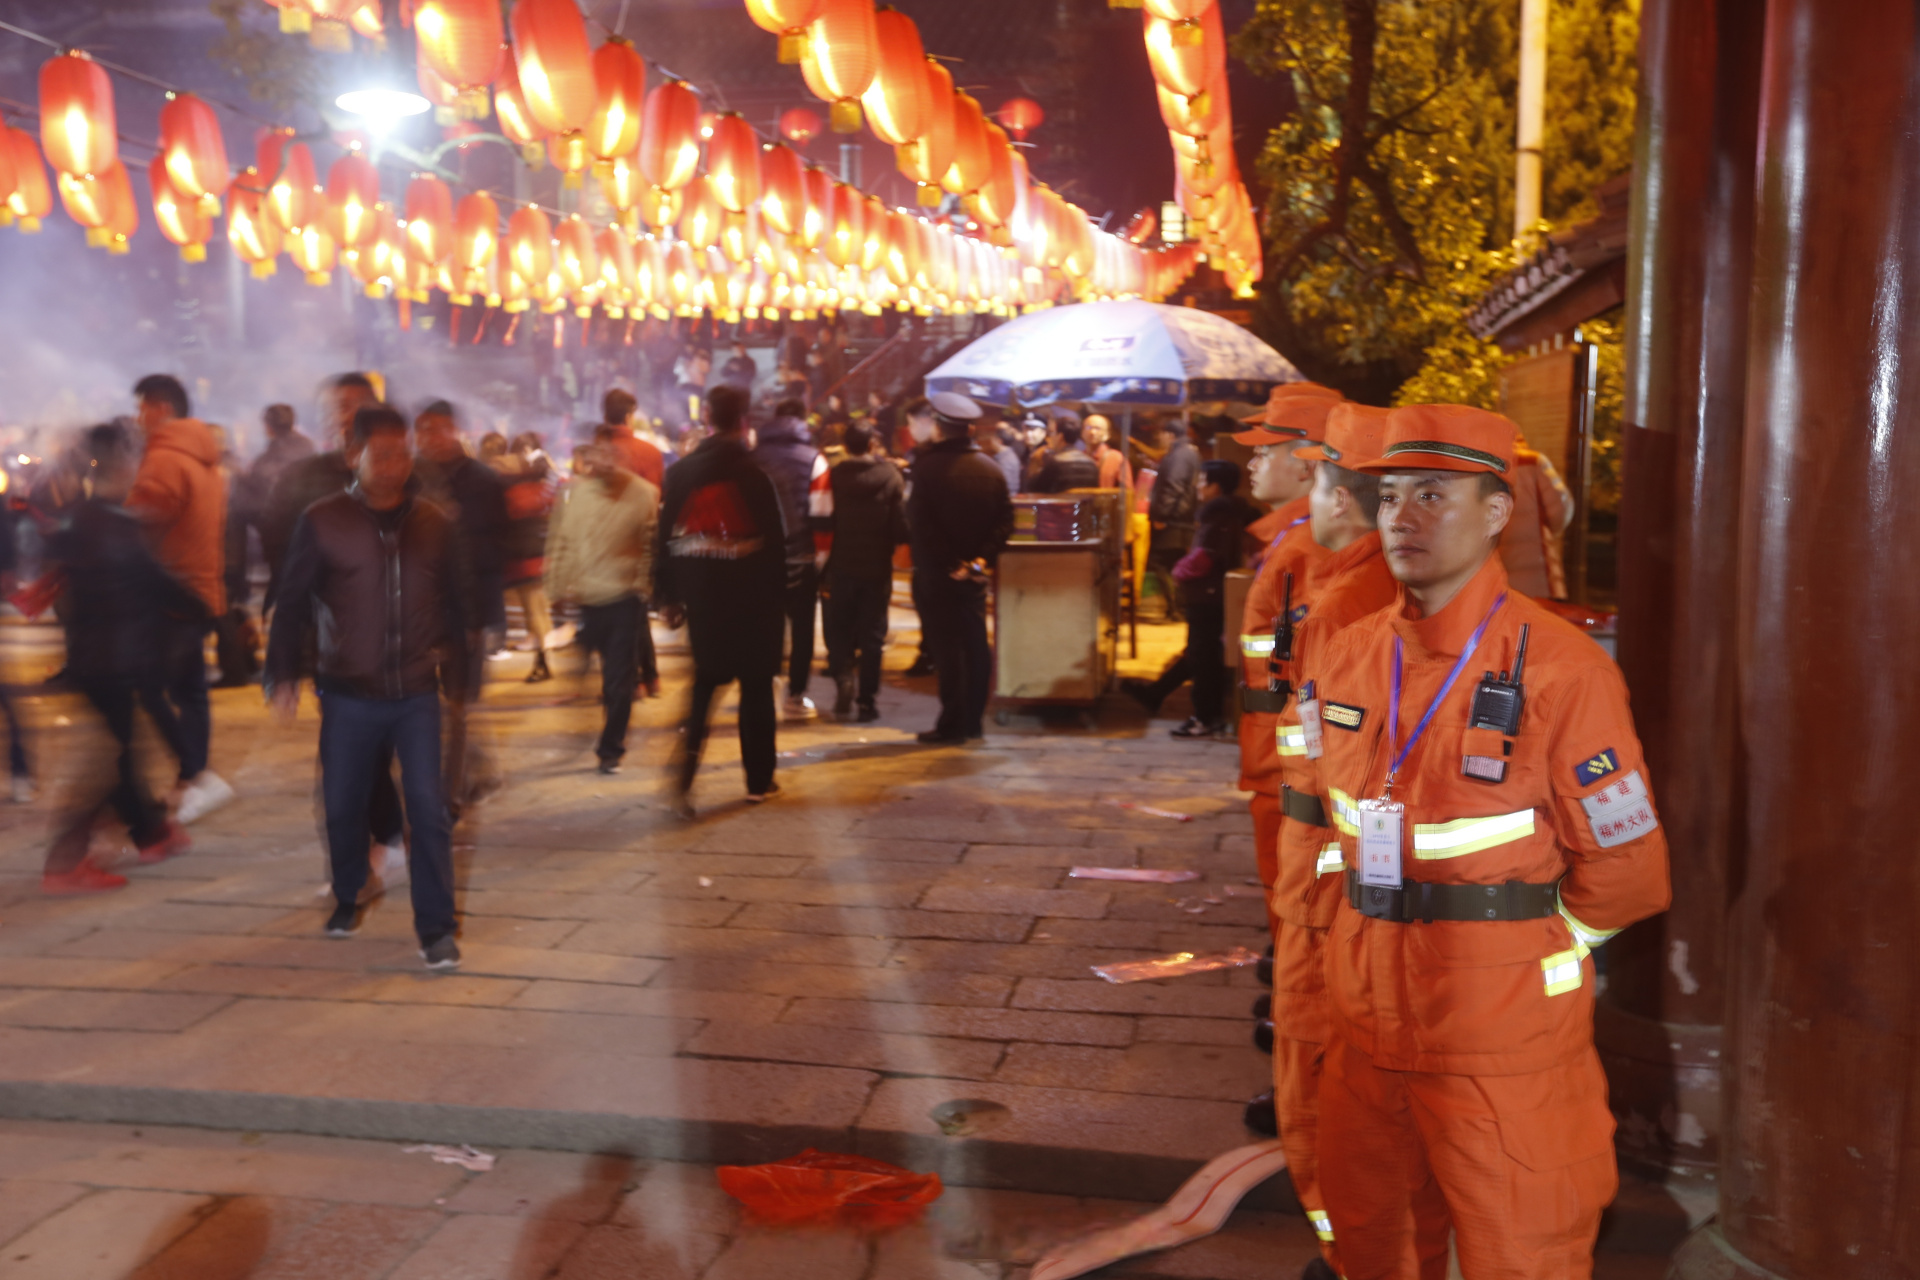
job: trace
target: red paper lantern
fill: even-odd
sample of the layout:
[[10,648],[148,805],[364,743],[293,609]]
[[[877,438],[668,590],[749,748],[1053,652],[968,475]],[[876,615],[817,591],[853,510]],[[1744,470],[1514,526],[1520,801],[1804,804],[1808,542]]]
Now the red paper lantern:
[[521,89],[517,59],[510,49],[503,52],[502,68],[494,89],[494,111],[502,133],[524,150],[541,142],[550,133],[533,115]]
[[511,24],[520,91],[533,118],[546,130],[557,134],[586,128],[591,122],[595,104],[595,85],[592,55],[587,29],[576,0],[516,0],[512,10]]
[[272,274],[274,261],[280,250],[283,234],[266,207],[265,180],[258,171],[250,169],[241,175],[233,188],[227,211],[228,241],[236,256],[251,267],[255,277]]
[[553,235],[551,224],[545,212],[528,205],[516,211],[509,220],[506,241],[506,261],[512,273],[532,292],[543,286],[551,268]]
[[265,0],[269,5],[276,8],[279,14],[279,31],[284,34],[306,34],[311,31],[312,19],[312,12],[305,0]]
[[358,0],[358,6],[353,11],[348,23],[354,32],[370,40],[379,41],[384,39],[384,20],[382,0]]
[[391,208],[383,204],[378,210],[378,228],[374,237],[365,245],[343,251],[340,259],[363,285],[365,294],[371,297],[384,296],[384,282],[391,281],[404,273],[404,252],[403,241]]
[[450,257],[454,244],[453,203],[450,190],[440,178],[427,175],[414,178],[407,187],[404,206],[409,260],[423,263],[436,268]]
[[976,191],[991,176],[992,160],[984,115],[977,101],[964,91],[955,94],[955,144],[953,161],[941,179],[942,186],[952,194],[963,195]]
[[117,158],[117,122],[111,83],[105,70],[77,49],[51,59],[40,68],[39,97],[42,145],[49,163],[61,172],[77,175],[99,173],[111,168]]
[[191,263],[205,261],[205,246],[212,232],[211,218],[201,209],[198,199],[187,196],[176,189],[166,166],[164,154],[156,154],[149,166],[149,177],[155,220],[163,235],[179,248],[182,260]]
[[778,60],[784,64],[796,64],[802,60],[807,28],[821,9],[821,0],[746,0],[746,8],[751,19],[760,27],[779,36]]
[[904,288],[913,282],[919,257],[919,239],[915,219],[902,210],[888,210],[884,215],[885,235],[885,253],[883,265],[889,280],[896,286]]
[[806,171],[805,196],[801,225],[796,236],[800,247],[807,250],[816,249],[828,238],[833,206],[833,194],[836,183],[825,169],[810,166]]
[[802,62],[803,75],[813,93],[831,104],[829,116],[833,131],[852,134],[861,128],[860,98],[872,83],[878,62],[878,37],[872,0],[822,0],[818,12],[808,26],[806,47]]
[[1004,130],[994,122],[983,122],[990,162],[988,176],[977,191],[977,215],[984,221],[998,227],[1004,227],[1012,222],[1022,195],[1014,162],[1014,153]]
[[1155,210],[1149,206],[1138,210],[1126,223],[1122,233],[1129,242],[1139,245],[1152,238],[1158,226],[1158,219]]
[[1189,22],[1200,19],[1206,10],[1214,4],[1216,0],[1144,0],[1144,8],[1152,15],[1172,23]]
[[639,170],[634,155],[619,156],[596,167],[596,174],[604,197],[615,210],[624,214],[636,208],[647,185]]
[[614,36],[593,53],[595,104],[587,134],[593,153],[602,161],[631,153],[639,143],[645,99],[645,63],[629,41]]
[[933,105],[927,73],[927,60],[917,27],[910,17],[889,6],[879,10],[875,15],[876,53],[874,78],[862,97],[870,130],[883,141],[898,146],[912,142],[928,130]]
[[363,245],[377,233],[374,211],[379,202],[379,175],[371,162],[355,150],[343,156],[330,167],[326,186],[327,216],[325,220],[336,244],[351,248]]
[[656,86],[647,96],[638,155],[641,172],[652,185],[670,190],[683,186],[693,177],[699,162],[698,124],[700,113],[699,99],[685,82],[675,80]]
[[708,148],[708,177],[713,193],[723,207],[735,213],[743,213],[762,197],[761,145],[751,125],[739,113],[727,112],[716,119]]
[[744,264],[751,260],[761,248],[762,233],[758,211],[749,210],[741,212],[727,212],[723,215],[719,245],[725,257],[735,264]]
[[1003,103],[996,114],[999,122],[1014,139],[1024,141],[1030,132],[1040,126],[1046,117],[1041,105],[1029,98],[1017,97]]
[[217,212],[217,201],[226,190],[230,177],[223,133],[210,105],[192,94],[177,94],[164,104],[160,113],[160,150],[174,186],[184,196],[213,202],[207,213]]
[[765,221],[782,234],[792,235],[797,233],[805,215],[805,169],[798,154],[786,145],[769,145],[762,154],[762,189],[761,212]]
[[929,117],[926,131],[920,138],[897,149],[896,156],[899,172],[916,182],[918,189],[918,204],[934,207],[941,202],[940,183],[952,164],[956,145],[957,101],[951,75],[937,59],[927,58],[925,67],[929,97]]
[[576,215],[561,221],[556,234],[556,261],[561,279],[562,292],[571,297],[576,296],[599,276],[598,256],[591,227]]
[[883,267],[888,241],[887,208],[877,196],[867,195],[861,201],[861,231],[857,264],[863,271],[871,272]]
[[116,160],[111,167],[95,173],[74,174],[63,171],[58,174],[57,181],[62,203],[70,217],[87,230],[87,243],[93,247],[106,247],[113,242],[116,225],[124,224],[128,211],[121,206],[131,206],[133,197],[129,178],[123,164]]
[[1155,80],[1170,92],[1191,98],[1206,89],[1213,73],[1225,65],[1224,35],[1217,4],[1209,4],[1198,21],[1200,39],[1194,40],[1189,33],[1192,29],[1156,16],[1150,11],[1143,11],[1145,37],[1150,63]]
[[638,212],[642,221],[655,229],[663,229],[677,224],[682,209],[684,187],[670,190],[649,185],[643,185],[638,204]]
[[846,267],[860,260],[864,248],[865,228],[865,208],[861,193],[845,183],[834,183],[827,206],[827,232],[821,247],[829,262],[838,267]]
[[677,225],[678,232],[681,238],[701,250],[718,243],[721,234],[723,209],[712,188],[711,180],[704,176],[694,179],[685,190],[684,202]]
[[545,144],[549,161],[563,174],[563,186],[567,189],[580,189],[584,184],[584,175],[593,160],[586,133],[577,131],[565,134],[550,136]]
[[441,79],[460,93],[462,114],[474,119],[485,116],[485,88],[502,72],[504,31],[499,0],[419,0],[413,11],[413,25],[420,60]]
[[806,107],[793,107],[783,112],[779,119],[779,129],[782,135],[797,147],[805,148],[810,141],[819,135],[823,127],[823,122],[817,113]]
[[291,142],[291,130],[264,130],[257,141],[255,168],[267,184],[265,204],[270,216],[282,230],[289,230],[303,225],[314,217],[317,203],[315,192],[317,177],[310,151],[304,143]]
[[[326,229],[313,223],[287,239],[286,251],[290,259],[304,274],[308,283],[317,286],[329,284],[338,255],[338,246]],[[378,226],[376,219],[372,230],[377,234]]]
[[6,135],[9,131],[4,124],[0,124],[0,226],[12,225],[13,217],[7,204],[16,190],[17,180],[17,167],[12,144]]
[[624,309],[633,305],[636,299],[637,260],[632,239],[625,231],[610,225],[597,235],[594,242],[599,256],[599,282],[603,289],[609,315],[617,318]]
[[492,265],[499,248],[499,216],[497,204],[488,194],[475,192],[462,197],[456,209],[453,236],[455,264],[459,270],[474,275],[486,272]]

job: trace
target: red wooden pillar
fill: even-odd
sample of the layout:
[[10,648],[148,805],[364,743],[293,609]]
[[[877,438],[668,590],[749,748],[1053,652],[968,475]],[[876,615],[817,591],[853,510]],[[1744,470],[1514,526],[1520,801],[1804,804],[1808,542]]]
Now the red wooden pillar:
[[1754,149],[1765,0],[1648,0],[1641,14],[1641,86],[1626,321],[1627,373],[1620,563],[1620,656],[1671,851],[1674,907],[1608,944],[1608,992],[1597,1012],[1596,1038],[1608,1070],[1623,1156],[1632,1164],[1710,1176],[1718,1162],[1724,933],[1729,865],[1740,844],[1736,754],[1735,571],[1750,281]]
[[1727,1103],[1718,1222],[1684,1245],[1673,1274],[1687,1278],[1772,1275],[1793,1280],[1871,1280],[1920,1273],[1920,1009],[1916,777],[1920,777],[1920,480],[1920,16],[1911,0],[1771,0],[1767,20],[1759,134],[1739,572],[1740,726],[1746,797],[1745,859],[1731,883],[1725,1064]]

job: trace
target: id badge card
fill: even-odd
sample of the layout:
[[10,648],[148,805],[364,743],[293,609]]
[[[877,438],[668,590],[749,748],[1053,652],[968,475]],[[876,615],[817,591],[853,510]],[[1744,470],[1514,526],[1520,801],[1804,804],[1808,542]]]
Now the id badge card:
[[1360,836],[1359,842],[1360,880],[1363,885],[1399,889],[1402,885],[1402,859],[1405,806],[1400,802],[1386,799],[1362,800],[1358,805]]
[[1320,759],[1323,753],[1323,726],[1317,697],[1312,696],[1313,690],[1310,683],[1295,704],[1302,728],[1306,756],[1310,759]]

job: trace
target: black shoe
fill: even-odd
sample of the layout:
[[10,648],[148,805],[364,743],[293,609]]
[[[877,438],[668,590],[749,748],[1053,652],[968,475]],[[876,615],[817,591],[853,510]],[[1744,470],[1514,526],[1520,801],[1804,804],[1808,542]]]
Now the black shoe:
[[779,783],[770,783],[766,791],[755,793],[749,793],[746,798],[749,803],[761,804],[775,798],[781,794]]
[[850,674],[843,674],[835,678],[836,692],[832,713],[836,719],[843,720],[849,719],[853,712],[857,693],[855,678]]
[[1264,993],[1258,996],[1252,1006],[1251,1015],[1256,1021],[1267,1021],[1272,1019],[1272,997],[1270,993]]
[[525,679],[525,683],[531,684],[543,682],[552,678],[552,674],[548,665],[546,654],[544,650],[537,652],[530,672]]
[[1255,1024],[1253,1035],[1253,1044],[1263,1053],[1269,1055],[1273,1054],[1275,1033],[1274,1024],[1271,1020],[1263,1020]]
[[343,939],[352,937],[357,931],[359,924],[360,908],[354,904],[336,905],[325,926],[324,933],[326,937],[334,939]]
[[597,772],[602,775],[611,775],[619,773],[621,769],[621,759],[617,758],[604,758],[598,761]]
[[1273,983],[1274,947],[1270,944],[1256,966],[1256,974],[1258,981],[1271,988]]
[[915,738],[919,743],[930,745],[961,745],[967,740],[963,735],[950,734],[935,730],[918,733]]
[[876,706],[870,705],[864,705],[859,708],[855,718],[858,723],[871,723],[880,720],[880,714]]
[[1277,1137],[1278,1127],[1273,1093],[1269,1091],[1249,1100],[1243,1111],[1243,1122],[1248,1129],[1267,1137]]
[[906,677],[925,677],[935,674],[935,666],[930,658],[922,652],[903,673]]
[[1324,1257],[1314,1257],[1302,1271],[1300,1280],[1340,1280],[1338,1273],[1325,1261]]
[[420,954],[428,969],[438,971],[449,971],[457,968],[462,960],[454,935],[448,934],[430,943],[424,944]]
[[1182,725],[1169,731],[1170,735],[1182,739],[1210,739],[1219,735],[1220,726],[1202,721],[1197,717],[1190,717]]

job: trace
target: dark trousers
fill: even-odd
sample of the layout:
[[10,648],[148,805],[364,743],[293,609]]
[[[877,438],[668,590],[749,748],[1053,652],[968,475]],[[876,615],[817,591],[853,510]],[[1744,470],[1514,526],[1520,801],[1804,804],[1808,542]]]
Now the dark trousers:
[[206,621],[168,618],[162,622],[162,663],[160,683],[143,691],[142,701],[163,739],[178,758],[180,781],[189,781],[207,769],[210,746],[211,723],[203,642],[210,623]]
[[858,666],[858,704],[864,708],[873,707],[880,682],[892,587],[892,577],[863,577],[855,575],[829,575],[823,610],[829,669],[836,679]]
[[20,719],[10,689],[0,684],[0,714],[4,714],[9,730],[9,760],[11,775],[15,778],[31,777],[31,766],[25,743],[25,729]]
[[953,737],[976,738],[984,736],[983,718],[991,692],[992,654],[987,635],[985,584],[916,571],[916,581],[920,580],[931,655],[937,670],[941,708],[934,732]]
[[651,631],[647,600],[639,597],[638,602],[640,611],[635,635],[638,677],[640,684],[655,685],[659,679],[656,648]]
[[909,577],[911,604],[919,621],[920,629],[919,646],[916,661],[925,660],[930,662],[932,653],[922,573],[915,571]]
[[1152,691],[1157,700],[1163,700],[1183,683],[1192,682],[1193,715],[1204,723],[1215,724],[1223,720],[1227,673],[1222,647],[1225,618],[1224,600],[1219,595],[1210,599],[1190,597],[1186,600],[1187,644],[1185,651],[1153,682]]
[[165,810],[148,792],[134,745],[134,718],[138,699],[134,683],[123,679],[96,679],[80,681],[81,691],[101,715],[118,746],[114,783],[103,793],[75,796],[76,803],[61,816],[44,865],[48,874],[70,873],[85,858],[94,822],[102,808],[110,804],[127,827],[136,847],[144,848],[158,842],[165,833]]
[[1165,602],[1166,615],[1169,620],[1180,620],[1183,607],[1182,589],[1170,571],[1191,546],[1193,531],[1191,524],[1155,528],[1151,531],[1149,549],[1145,567],[1146,575],[1152,578]]
[[617,761],[623,758],[637,678],[639,655],[637,633],[645,630],[646,613],[643,602],[635,596],[605,604],[581,606],[580,644],[587,652],[600,654],[602,677],[603,730],[595,750],[602,761]]
[[788,669],[789,697],[800,697],[806,693],[815,649],[815,619],[820,584],[818,570],[810,562],[804,565],[790,563],[787,567],[788,580],[786,589],[785,608],[790,635],[790,647]]
[[688,638],[693,657],[694,677],[689,709],[677,760],[679,786],[683,792],[692,786],[708,732],[712,700],[719,689],[736,680],[740,686],[738,726],[742,763],[749,794],[765,794],[773,785],[776,750],[776,722],[773,683],[779,664],[779,624],[775,619],[733,607],[688,607]]
[[398,756],[410,839],[407,846],[415,932],[424,946],[452,933],[456,928],[450,827],[441,776],[440,702],[433,692],[395,699],[368,699],[328,691],[320,697],[322,712],[319,747],[331,871],[336,902],[355,903],[369,875],[371,798],[383,761]]

